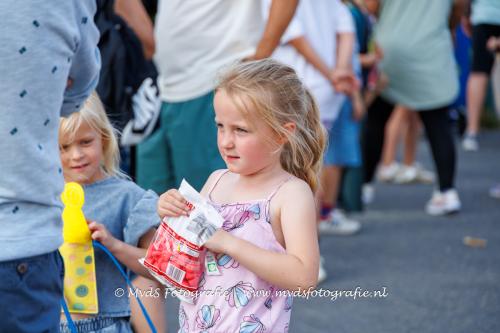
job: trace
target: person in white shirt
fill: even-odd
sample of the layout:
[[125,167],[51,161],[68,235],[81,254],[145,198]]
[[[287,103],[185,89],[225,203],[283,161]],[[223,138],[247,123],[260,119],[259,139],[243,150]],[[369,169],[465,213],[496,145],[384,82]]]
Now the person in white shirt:
[[[321,233],[340,235],[349,235],[356,232],[361,228],[359,222],[348,219],[335,208],[343,166],[343,162],[336,158],[347,150],[333,141],[334,136],[341,135],[340,145],[348,141],[357,146],[357,160],[360,160],[359,140],[357,135],[343,129],[339,131],[339,127],[350,126],[345,123],[347,117],[352,118],[352,109],[349,98],[345,94],[351,95],[356,88],[357,82],[352,69],[352,60],[355,43],[355,29],[353,20],[348,8],[338,0],[319,0],[312,2],[304,1],[299,4],[295,15],[281,40],[281,45],[273,53],[272,57],[293,67],[316,99],[320,109],[320,114],[322,122],[329,132],[329,147],[338,151],[332,156],[332,149],[328,149],[325,153],[324,165],[321,178],[321,194],[317,197],[318,205],[321,209],[319,228]],[[320,264],[319,281],[323,280],[327,277],[324,269]],[[263,0],[265,10],[269,5],[269,0]],[[350,115],[343,114],[338,118],[342,111]]]
[[222,68],[240,60],[264,58],[272,54],[295,11],[298,0],[273,0],[270,18],[266,23],[261,14],[261,1],[249,0],[228,1],[223,0],[188,1],[183,0],[160,0],[155,25],[156,52],[154,58],[159,74],[158,82],[162,104],[160,119],[160,128],[137,147],[137,183],[145,188],[150,188],[159,193],[179,185],[182,178],[186,178],[198,191],[211,172],[224,166],[217,149],[213,104],[213,91],[217,84],[217,75]]

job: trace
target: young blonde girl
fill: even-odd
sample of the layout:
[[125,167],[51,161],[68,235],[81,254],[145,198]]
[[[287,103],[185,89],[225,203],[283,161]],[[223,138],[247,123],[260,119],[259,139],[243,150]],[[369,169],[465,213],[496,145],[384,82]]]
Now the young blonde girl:
[[[207,181],[201,192],[218,210],[225,220],[224,225],[205,245],[210,251],[215,252],[220,275],[204,275],[200,284],[200,293],[194,304],[181,303],[179,315],[180,331],[185,332],[207,330],[219,332],[284,332],[288,330],[293,297],[278,292],[306,290],[317,283],[319,255],[316,227],[315,205],[313,197],[325,142],[324,132],[320,122],[318,109],[312,97],[298,78],[294,70],[273,60],[266,60],[236,64],[223,76],[214,96],[215,119],[218,130],[217,140],[220,153],[229,169],[214,172]],[[160,216],[177,216],[190,213],[186,202],[177,190],[171,189],[159,197],[158,212]]]
[[[94,92],[87,100],[80,111],[60,120],[59,135],[60,154],[62,163],[62,171],[66,182],[77,182],[83,186],[85,194],[85,201],[83,209],[93,239],[102,243],[124,265],[136,273],[149,276],[136,259],[143,257],[154,232],[153,227],[159,223],[159,218],[156,212],[157,196],[151,191],[145,191],[129,180],[119,169],[119,152],[115,132],[107,117],[101,102]],[[102,250],[95,248],[96,277],[99,313],[95,315],[73,313],[72,317],[79,332],[131,332],[129,318],[131,314],[128,293],[121,297],[114,294],[117,289],[128,290],[126,283],[115,266]],[[62,315],[61,332],[69,332],[66,318]],[[139,281],[139,285],[153,282],[141,277]],[[158,326],[165,326],[163,321]]]

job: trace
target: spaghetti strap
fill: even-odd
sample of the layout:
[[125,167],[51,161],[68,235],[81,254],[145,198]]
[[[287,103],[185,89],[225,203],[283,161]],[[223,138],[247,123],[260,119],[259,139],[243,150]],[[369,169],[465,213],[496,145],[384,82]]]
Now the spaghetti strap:
[[271,200],[281,187],[283,185],[291,179],[294,177],[290,176],[288,178],[284,180],[280,183],[277,186],[274,190],[268,197],[266,201],[269,202]]
[[228,169],[224,169],[226,170],[222,170],[218,175],[215,182],[213,184],[208,192],[207,197],[210,198],[212,193],[215,188],[215,187],[219,182],[222,177],[223,176],[230,170]]
[[289,176],[289,177],[277,185],[275,189],[273,191],[268,197],[265,202],[265,210],[266,222],[270,224],[271,222],[271,213],[270,208],[271,204],[271,200],[278,191],[282,186],[283,185],[291,179],[293,178],[293,176]]

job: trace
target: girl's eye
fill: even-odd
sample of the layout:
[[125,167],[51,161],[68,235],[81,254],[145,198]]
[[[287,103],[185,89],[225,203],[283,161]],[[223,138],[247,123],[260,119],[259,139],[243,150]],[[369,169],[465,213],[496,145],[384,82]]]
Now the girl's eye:
[[217,128],[223,128],[223,125],[220,123],[216,123]]
[[91,144],[93,140],[91,139],[87,139],[89,140],[82,140],[81,143],[83,145],[87,145]]
[[69,145],[60,145],[60,147],[59,147],[61,151],[66,151],[69,147]]
[[247,130],[243,128],[238,127],[237,129],[236,127],[236,131],[242,133],[248,133],[248,130]]

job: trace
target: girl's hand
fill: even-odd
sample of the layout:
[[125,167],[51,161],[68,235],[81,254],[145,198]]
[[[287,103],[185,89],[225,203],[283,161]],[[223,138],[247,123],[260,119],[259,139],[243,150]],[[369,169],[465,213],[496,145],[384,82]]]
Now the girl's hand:
[[165,216],[170,217],[178,217],[182,215],[189,216],[189,213],[192,207],[189,203],[180,193],[177,189],[170,189],[159,197],[157,208],[158,215],[163,219]]
[[372,68],[380,61],[379,56],[378,54],[374,52],[369,52],[371,53],[361,54],[359,56],[362,67],[365,68],[371,69]]
[[92,239],[98,241],[109,250],[113,253],[114,247],[118,244],[118,240],[111,235],[111,234],[103,224],[98,223],[94,221],[90,221],[88,225],[89,229],[90,230]]
[[353,71],[349,69],[344,69],[336,68],[330,72],[330,81],[337,92],[342,93],[347,95],[351,95],[353,91],[357,90],[361,86],[355,75]]
[[203,246],[207,248],[209,250],[215,253],[225,253],[226,251],[224,245],[228,245],[227,244],[228,241],[231,236],[229,233],[222,229],[218,229],[214,235],[211,236]]

